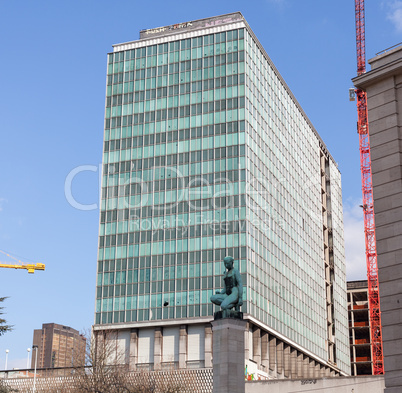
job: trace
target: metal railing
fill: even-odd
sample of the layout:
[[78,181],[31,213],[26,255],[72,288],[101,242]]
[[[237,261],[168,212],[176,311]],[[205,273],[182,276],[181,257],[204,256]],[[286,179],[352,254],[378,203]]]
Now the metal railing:
[[378,55],[383,54],[389,51],[390,50],[402,45],[402,42],[401,42],[397,44],[392,46],[377,53],[376,52],[376,56],[380,56]]

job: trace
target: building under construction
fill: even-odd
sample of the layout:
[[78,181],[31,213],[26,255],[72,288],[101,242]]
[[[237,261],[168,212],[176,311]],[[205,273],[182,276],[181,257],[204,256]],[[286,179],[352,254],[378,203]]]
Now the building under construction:
[[369,301],[367,280],[347,281],[348,309],[350,342],[351,364],[351,375],[374,375],[372,357],[372,353],[370,331],[370,322]]

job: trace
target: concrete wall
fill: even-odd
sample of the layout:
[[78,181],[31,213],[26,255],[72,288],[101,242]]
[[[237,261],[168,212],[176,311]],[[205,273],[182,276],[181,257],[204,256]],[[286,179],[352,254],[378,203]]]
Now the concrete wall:
[[[180,369],[196,369],[212,367],[213,338],[211,322],[200,324],[188,324],[161,326],[148,326],[130,329],[125,328],[113,330],[114,334],[110,336],[110,340],[117,340],[116,349],[118,353],[118,364],[127,364],[130,371],[150,371]],[[243,355],[247,369],[242,371],[242,376],[246,370],[249,378],[302,378],[335,377],[342,374],[337,366],[317,357],[300,347],[282,337],[272,334],[246,318],[247,326],[244,333],[245,346]],[[117,362],[112,359],[109,363],[114,364]],[[103,332],[99,328],[96,332]]]
[[[203,393],[212,393],[213,375],[212,368],[207,369],[187,370],[156,371],[150,372],[143,371],[139,372],[129,372],[125,373],[125,377],[132,387],[139,386],[143,386],[144,381],[154,381],[157,387],[157,391],[167,391],[169,387],[173,392],[175,388],[179,388],[186,392]],[[72,393],[77,392],[75,386],[81,386],[79,380],[83,377],[76,373],[75,375],[66,377],[40,377],[36,378],[35,385],[37,393],[52,393],[60,391],[67,393]],[[4,379],[4,384],[11,388],[17,389],[19,393],[31,393],[33,390],[33,378],[20,377],[14,378]]]
[[329,393],[383,393],[384,389],[384,376],[358,376],[356,377],[342,377],[334,378],[312,379],[281,380],[269,381],[255,381],[246,383],[246,393],[282,393],[311,392],[318,393],[322,392]]
[[[384,390],[384,376],[358,376],[356,377],[345,377],[310,379],[281,380],[261,381],[247,381],[245,385],[245,393],[285,393],[308,392],[321,393],[319,392],[332,393],[382,393]],[[212,393],[212,369],[200,369],[194,370],[169,371],[169,378],[173,381],[179,380],[184,382],[187,387],[192,388],[194,393]],[[51,392],[59,386],[66,388],[73,386],[75,377],[64,377],[36,378],[36,388],[38,392]],[[12,378],[5,380],[8,386],[19,389],[21,393],[31,393],[33,385],[33,378]],[[157,382],[162,378],[166,379],[167,372],[151,372],[147,375],[154,377]],[[135,375],[145,375],[142,373],[129,373],[129,377],[135,381]]]
[[373,189],[378,259],[380,296],[383,332],[383,345],[386,393],[400,393],[402,389],[402,244],[402,45],[370,60],[371,71],[359,77],[354,79],[355,86],[366,91],[368,98],[368,112],[372,167]]

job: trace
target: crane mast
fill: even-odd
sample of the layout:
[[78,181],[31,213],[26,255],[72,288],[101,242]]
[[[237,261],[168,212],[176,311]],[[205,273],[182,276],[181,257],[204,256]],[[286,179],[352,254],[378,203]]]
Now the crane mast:
[[[382,334],[380,304],[377,257],[373,198],[373,196],[369,131],[367,104],[367,93],[359,89],[356,89],[356,95],[358,118],[357,129],[358,127],[362,183],[364,224],[366,255],[370,317],[370,331],[372,351],[373,373],[376,375],[384,373],[382,341]],[[366,72],[365,41],[365,23],[364,0],[355,0],[356,39],[357,59],[357,72],[359,76]]]

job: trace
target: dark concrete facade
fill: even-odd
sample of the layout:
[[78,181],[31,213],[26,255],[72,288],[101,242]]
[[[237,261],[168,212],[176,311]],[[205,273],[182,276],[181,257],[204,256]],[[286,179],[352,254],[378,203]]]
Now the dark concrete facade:
[[376,229],[379,277],[383,333],[383,344],[386,393],[402,392],[402,277],[402,45],[378,55],[369,61],[371,71],[352,80],[356,87],[366,91],[368,98],[368,112],[372,167],[374,205]]
[[244,334],[247,322],[241,319],[224,318],[212,322],[213,338],[213,393],[245,393],[245,387],[244,368],[245,366],[244,355],[245,345]]

